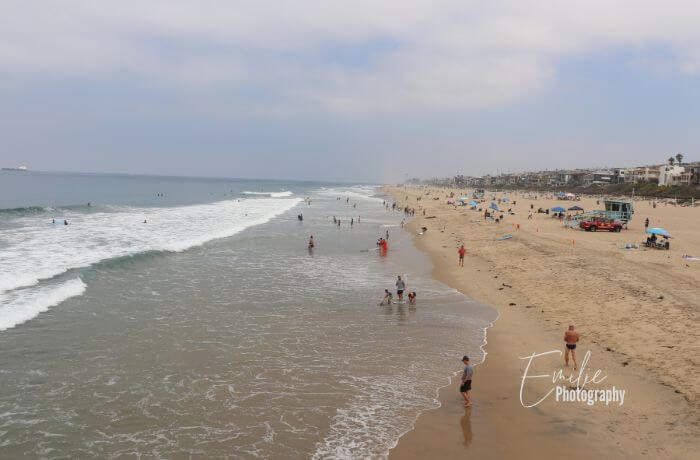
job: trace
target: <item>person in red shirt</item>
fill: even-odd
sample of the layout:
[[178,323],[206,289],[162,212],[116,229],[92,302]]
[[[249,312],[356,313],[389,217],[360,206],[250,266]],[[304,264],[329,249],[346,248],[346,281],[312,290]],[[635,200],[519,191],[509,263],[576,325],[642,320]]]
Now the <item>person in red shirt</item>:
[[465,248],[462,244],[458,251],[459,257],[459,266],[463,267],[464,262],[464,257],[466,253],[466,249]]

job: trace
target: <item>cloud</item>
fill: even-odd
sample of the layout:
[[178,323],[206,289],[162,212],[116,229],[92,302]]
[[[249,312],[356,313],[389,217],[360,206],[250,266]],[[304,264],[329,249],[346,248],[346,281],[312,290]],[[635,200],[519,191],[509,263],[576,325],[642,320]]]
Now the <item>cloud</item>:
[[[700,73],[700,1],[619,1],[435,0],[369,1],[365,0],[309,2],[289,1],[124,1],[114,2],[5,0],[0,7],[0,78],[35,79],[99,79],[127,78],[184,92],[227,91],[249,94],[245,102],[258,113],[290,113],[311,108],[346,114],[395,111],[407,108],[466,109],[505,104],[544,89],[557,76],[557,63],[564,58],[620,48],[643,50],[634,63],[641,71],[654,67],[691,75]],[[667,50],[664,56],[644,56],[646,48]]]

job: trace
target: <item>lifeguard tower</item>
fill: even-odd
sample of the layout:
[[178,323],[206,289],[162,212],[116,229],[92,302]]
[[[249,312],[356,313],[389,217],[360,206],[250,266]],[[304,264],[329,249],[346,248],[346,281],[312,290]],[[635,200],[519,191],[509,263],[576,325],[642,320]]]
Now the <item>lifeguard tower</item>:
[[573,217],[570,221],[565,221],[564,225],[573,228],[578,228],[581,222],[591,220],[595,218],[604,218],[617,220],[623,223],[626,229],[628,223],[632,218],[634,211],[632,202],[628,201],[604,200],[605,210],[595,210],[575,215]]
[[604,200],[606,215],[605,217],[618,220],[627,224],[628,221],[631,220],[634,211],[632,202],[628,201]]

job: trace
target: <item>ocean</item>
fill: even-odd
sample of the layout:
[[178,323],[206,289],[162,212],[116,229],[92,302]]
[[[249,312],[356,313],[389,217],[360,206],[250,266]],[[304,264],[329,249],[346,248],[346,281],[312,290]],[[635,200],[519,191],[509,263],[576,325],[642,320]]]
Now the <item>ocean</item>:
[[[383,204],[391,201],[372,185],[195,178],[2,171],[0,175],[0,458],[383,458],[421,412],[438,406],[437,393],[461,367],[461,356],[468,353],[477,363],[483,358],[485,331],[497,312],[432,279],[430,259],[414,248],[410,236],[400,225],[404,215]],[[378,305],[385,289],[393,289],[398,274],[417,295],[417,304]],[[376,239],[389,231],[389,250],[385,255],[376,250]],[[306,248],[311,234],[316,242],[312,252]]]

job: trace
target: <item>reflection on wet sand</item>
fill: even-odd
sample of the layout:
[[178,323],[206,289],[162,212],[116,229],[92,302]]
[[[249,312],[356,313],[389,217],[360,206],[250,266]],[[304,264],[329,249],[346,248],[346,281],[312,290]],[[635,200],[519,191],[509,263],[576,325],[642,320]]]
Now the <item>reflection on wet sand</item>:
[[465,408],[465,415],[461,418],[460,423],[462,430],[464,439],[463,444],[464,447],[468,447],[472,441],[473,435],[471,427],[471,408]]

